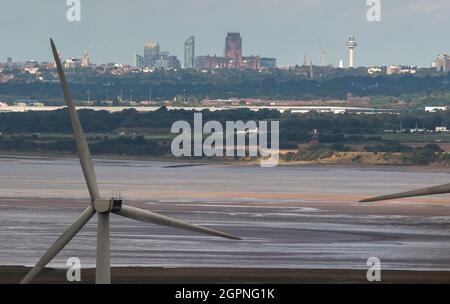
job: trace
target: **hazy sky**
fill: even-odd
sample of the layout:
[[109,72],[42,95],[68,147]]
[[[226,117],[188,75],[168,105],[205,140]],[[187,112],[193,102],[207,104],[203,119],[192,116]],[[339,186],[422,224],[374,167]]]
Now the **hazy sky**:
[[243,38],[244,55],[256,54],[277,57],[279,64],[289,64],[302,63],[305,54],[315,62],[319,62],[321,45],[327,52],[327,63],[338,64],[339,59],[347,60],[346,42],[350,34],[355,34],[358,44],[356,61],[357,65],[392,64],[414,64],[429,66],[437,54],[450,52],[450,40],[448,32],[450,25],[450,0],[382,0],[382,21],[378,23],[368,23],[366,16],[368,8],[365,0],[127,0],[81,0],[81,22],[67,22],[66,15],[68,7],[65,0],[0,0],[0,62],[6,61],[6,56],[12,56],[17,61],[32,59],[42,61],[52,59],[47,39],[53,36],[64,57],[75,56],[80,57],[83,49],[88,49],[92,60],[96,62],[114,62],[131,63],[134,53],[143,53],[143,44],[147,41],[159,41],[162,49],[177,55],[182,59],[184,42],[191,34],[196,36],[196,55],[209,54],[223,55],[225,32],[238,30]]

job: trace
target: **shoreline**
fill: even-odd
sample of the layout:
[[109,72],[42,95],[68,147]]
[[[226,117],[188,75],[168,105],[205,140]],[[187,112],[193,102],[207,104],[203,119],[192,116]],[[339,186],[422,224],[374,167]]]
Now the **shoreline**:
[[[367,270],[359,270],[311,269],[275,269],[253,268],[173,268],[151,267],[112,267],[112,284],[315,284],[368,284],[367,277]],[[381,270],[381,284],[450,284],[450,272],[440,271],[415,271]],[[20,266],[0,266],[0,284],[17,284],[31,268]],[[66,270],[61,269],[45,268],[32,283],[43,284],[67,284],[66,275]],[[91,268],[81,269],[81,283],[92,284],[95,280],[95,269]]]
[[[305,168],[312,167],[362,169],[366,168],[371,169],[388,170],[399,169],[412,172],[423,172],[450,173],[450,167],[434,165],[428,165],[374,164],[355,163],[310,161],[288,161],[280,160],[277,167],[301,167]],[[104,155],[93,155],[93,159],[115,161],[113,160],[126,161],[163,162],[179,164],[189,164],[184,166],[219,165],[223,166],[259,166],[258,160],[234,160],[212,159],[188,159],[161,157],[145,156]],[[74,159],[78,160],[77,154],[63,153],[35,152],[18,152],[0,151],[0,158],[14,157],[21,158],[47,158]]]

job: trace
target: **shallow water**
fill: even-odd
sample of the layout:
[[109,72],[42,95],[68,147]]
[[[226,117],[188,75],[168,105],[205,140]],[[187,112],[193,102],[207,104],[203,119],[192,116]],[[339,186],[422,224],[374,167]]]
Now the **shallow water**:
[[[113,215],[111,233],[112,265],[159,266],[222,266],[304,268],[365,268],[367,259],[374,256],[380,258],[384,269],[450,270],[450,205],[443,196],[389,202],[378,205],[363,205],[355,203],[358,199],[376,194],[388,193],[450,182],[450,172],[426,172],[401,168],[325,167],[284,167],[270,168],[212,165],[170,168],[171,163],[142,161],[95,160],[100,192],[105,196],[119,194],[134,205],[177,218],[235,234],[245,238],[239,242],[219,239],[136,222]],[[79,164],[77,159],[26,157],[0,157],[0,265],[32,265],[84,208],[89,200]],[[95,262],[95,217],[53,262],[52,266],[63,267],[68,257],[80,257],[83,266],[93,266]]]

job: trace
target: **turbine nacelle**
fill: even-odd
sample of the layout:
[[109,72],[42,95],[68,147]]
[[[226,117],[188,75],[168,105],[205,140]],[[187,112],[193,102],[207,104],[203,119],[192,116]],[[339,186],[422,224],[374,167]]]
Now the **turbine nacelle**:
[[93,201],[93,206],[96,212],[99,213],[111,213],[120,212],[122,208],[122,201],[123,200],[114,198],[108,199],[98,198]]

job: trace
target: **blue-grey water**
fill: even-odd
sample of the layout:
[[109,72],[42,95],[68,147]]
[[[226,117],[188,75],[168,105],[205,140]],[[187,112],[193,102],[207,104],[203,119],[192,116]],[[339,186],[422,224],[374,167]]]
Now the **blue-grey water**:
[[[243,241],[230,241],[137,222],[113,215],[111,221],[112,265],[159,266],[171,267],[186,266],[263,267],[298,268],[365,268],[369,257],[379,257],[384,269],[439,270],[450,270],[450,203],[445,196],[399,200],[384,203],[358,204],[357,200],[368,196],[400,191],[450,182],[450,171],[431,172],[404,168],[380,168],[323,166],[262,168],[254,166],[209,165],[186,167],[173,167],[174,163],[122,160],[95,160],[100,190],[103,196],[120,195],[127,203],[179,219],[242,236]],[[88,204],[88,194],[77,159],[1,156],[0,161],[0,265],[32,265]],[[50,266],[63,267],[68,257],[79,257],[84,267],[95,266],[95,217],[52,262]]]

